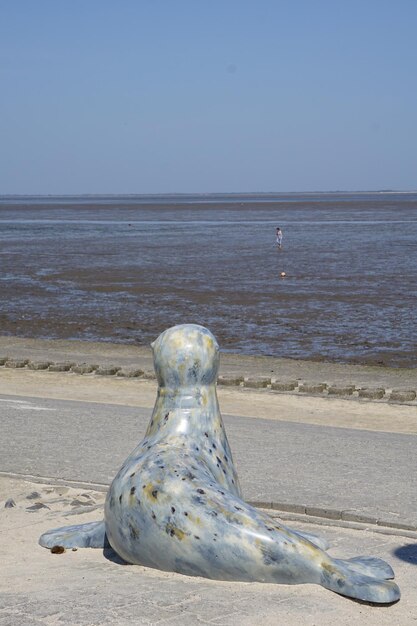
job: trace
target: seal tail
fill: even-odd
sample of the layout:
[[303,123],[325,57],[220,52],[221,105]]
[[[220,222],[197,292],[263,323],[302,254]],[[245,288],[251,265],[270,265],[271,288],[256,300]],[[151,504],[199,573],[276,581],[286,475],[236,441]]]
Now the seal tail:
[[65,548],[104,548],[109,545],[107,539],[104,521],[100,521],[77,525],[68,526],[50,530],[40,536],[39,543],[42,546],[50,549],[56,546],[61,546]]
[[370,557],[360,557],[349,560],[342,560],[336,559],[322,564],[321,585],[339,594],[366,602],[381,604],[388,604],[400,600],[400,591],[395,582],[386,579],[393,578],[393,572],[389,565],[382,560]]

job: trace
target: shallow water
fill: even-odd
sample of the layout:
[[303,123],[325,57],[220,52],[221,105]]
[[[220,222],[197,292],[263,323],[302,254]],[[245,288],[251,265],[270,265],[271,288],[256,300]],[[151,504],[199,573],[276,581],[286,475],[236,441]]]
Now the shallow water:
[[[417,275],[417,194],[380,193],[374,194],[287,194],[254,196],[86,197],[56,198],[0,197],[0,333],[7,334],[148,343],[162,330],[175,323],[196,322],[207,326],[217,335],[223,349],[246,353],[416,367]],[[285,233],[281,252],[275,247],[275,228],[278,224]]]

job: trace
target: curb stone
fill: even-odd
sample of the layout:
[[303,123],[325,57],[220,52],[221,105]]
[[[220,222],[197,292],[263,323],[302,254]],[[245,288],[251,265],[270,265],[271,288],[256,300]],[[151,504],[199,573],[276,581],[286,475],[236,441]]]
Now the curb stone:
[[137,368],[122,368],[117,372],[116,376],[121,377],[125,377],[129,378],[136,377],[141,377],[144,373],[143,369]]
[[97,367],[98,366],[90,365],[85,363],[83,364],[78,364],[71,367],[71,371],[78,374],[88,374],[94,372]]
[[143,373],[142,378],[146,380],[156,380],[156,376],[153,370],[148,370]]
[[5,362],[5,367],[8,368],[23,368],[29,363],[29,359],[10,359]]
[[66,372],[70,371],[71,367],[75,366],[77,364],[74,362],[60,362],[58,363],[53,363],[49,366],[48,370],[54,372]]
[[324,507],[276,502],[272,502],[250,501],[249,504],[258,508],[275,511],[278,518],[281,513],[301,515],[311,518],[334,521],[345,522],[350,522],[371,525],[376,527],[414,532],[417,532],[417,524],[406,521],[394,521],[391,519],[367,514],[353,509],[341,510]]
[[352,395],[356,390],[356,389],[355,385],[339,386],[333,385],[328,388],[328,394],[331,395]]
[[358,522],[376,525],[378,521],[377,517],[363,514],[355,510],[346,510],[341,512],[341,519],[347,521]]
[[411,390],[392,390],[391,395],[390,393],[389,401],[406,402],[410,402],[415,400],[417,395],[415,391]]
[[299,392],[306,393],[322,393],[327,389],[327,385],[326,383],[316,384],[302,383],[304,384],[299,385],[298,390],[299,388]]
[[271,386],[271,380],[270,378],[262,377],[245,377],[244,380],[244,387],[259,389],[260,388],[267,388],[270,384]]
[[239,386],[244,382],[244,378],[245,377],[241,376],[221,375],[219,376],[218,377],[217,384],[219,385],[230,386]]
[[417,528],[415,524],[409,524],[402,522],[396,522],[382,519],[377,521],[377,526],[388,528],[399,529],[397,530],[417,531]]
[[295,390],[298,386],[298,381],[277,381],[275,380],[271,382],[271,390],[278,391],[291,391]]
[[360,388],[358,394],[360,398],[366,398],[374,400],[377,399],[381,399],[384,397],[385,393],[385,389],[379,388],[362,388],[361,390]]
[[53,363],[50,361],[38,361],[34,362],[29,362],[28,364],[28,368],[32,370],[45,370],[49,368],[49,366]]
[[335,519],[333,520],[341,519],[341,511],[332,509],[312,506],[308,506],[305,510],[306,514],[310,516],[319,517],[323,517],[327,519]]
[[122,368],[118,366],[104,366],[102,367],[98,367],[95,372],[96,375],[101,375],[105,376],[110,375],[115,375]]

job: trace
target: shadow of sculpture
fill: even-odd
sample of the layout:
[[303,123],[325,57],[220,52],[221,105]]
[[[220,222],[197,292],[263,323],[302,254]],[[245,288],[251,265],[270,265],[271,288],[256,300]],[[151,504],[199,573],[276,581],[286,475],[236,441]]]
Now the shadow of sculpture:
[[118,565],[131,565],[131,564],[127,562],[115,552],[111,546],[109,545],[110,546],[104,548],[103,551],[103,555],[105,559],[110,561]]
[[417,565],[417,543],[411,543],[400,547],[393,551],[394,555],[401,560],[413,565]]

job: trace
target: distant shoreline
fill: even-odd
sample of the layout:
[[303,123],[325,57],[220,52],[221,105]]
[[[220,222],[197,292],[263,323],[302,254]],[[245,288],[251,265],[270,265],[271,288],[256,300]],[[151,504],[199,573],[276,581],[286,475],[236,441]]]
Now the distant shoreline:
[[330,195],[334,196],[343,195],[361,195],[384,194],[388,195],[403,194],[417,194],[417,189],[412,190],[379,189],[375,190],[353,190],[304,191],[258,192],[201,192],[145,193],[74,193],[53,194],[51,193],[31,194],[22,194],[18,193],[0,194],[0,202],[9,199],[27,199],[32,198],[41,199],[45,198],[49,199],[54,198],[60,199],[75,198],[127,198],[156,198],[160,199],[176,197],[181,199],[192,198],[204,198],[211,197],[216,198],[231,197],[252,199],[261,196],[265,197],[286,196],[294,195],[299,196],[316,196]]

